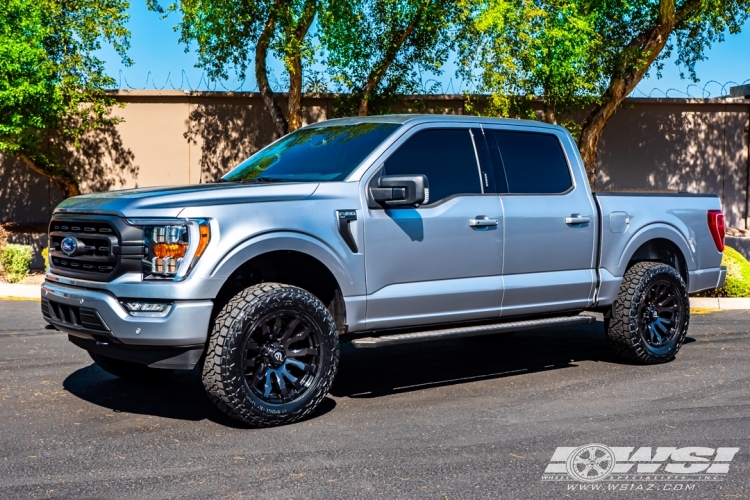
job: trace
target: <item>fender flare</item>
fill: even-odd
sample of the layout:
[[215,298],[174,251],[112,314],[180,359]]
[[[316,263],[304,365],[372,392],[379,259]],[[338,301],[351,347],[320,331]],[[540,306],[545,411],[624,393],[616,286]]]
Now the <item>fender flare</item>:
[[254,235],[239,243],[226,254],[214,267],[210,273],[210,277],[225,280],[242,265],[257,256],[274,251],[296,251],[310,256],[318,260],[329,270],[336,280],[344,296],[357,295],[355,280],[339,254],[331,247],[321,240],[305,233],[292,231],[279,231]]
[[661,223],[653,223],[642,228],[632,236],[625,246],[617,266],[617,268],[613,274],[617,276],[623,276],[628,264],[637,250],[644,244],[651,240],[660,239],[665,239],[675,244],[682,254],[685,263],[687,267],[687,272],[697,269],[698,265],[695,259],[695,250],[689,243],[678,229],[672,225]]

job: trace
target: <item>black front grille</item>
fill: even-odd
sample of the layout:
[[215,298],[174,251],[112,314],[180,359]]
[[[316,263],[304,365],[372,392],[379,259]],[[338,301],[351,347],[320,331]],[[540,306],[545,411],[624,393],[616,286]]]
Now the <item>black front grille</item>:
[[[54,216],[50,224],[49,243],[50,270],[55,274],[97,281],[109,281],[126,272],[141,272],[141,260],[143,252],[142,229],[126,225],[120,218],[109,216]],[[67,237],[75,241],[75,251],[67,253],[63,251],[62,244]]]
[[82,328],[97,331],[109,331],[106,327],[96,311],[93,309],[67,305],[44,298],[42,300],[42,313],[45,318],[76,328]]
[[81,270],[85,272],[110,273],[114,269],[114,265],[100,265],[96,263],[88,262],[81,262],[71,259],[63,259],[54,257],[56,258],[52,258],[52,264],[62,267],[77,270]]

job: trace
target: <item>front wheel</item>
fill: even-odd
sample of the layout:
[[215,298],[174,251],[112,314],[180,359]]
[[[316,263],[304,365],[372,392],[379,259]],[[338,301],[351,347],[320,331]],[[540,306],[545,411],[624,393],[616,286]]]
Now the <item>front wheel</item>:
[[339,344],[337,332],[331,315],[321,301],[308,292],[299,288],[275,283],[262,283],[248,288],[234,296],[220,311],[214,323],[203,367],[203,384],[210,398],[216,406],[233,418],[257,427],[265,427],[291,423],[309,415],[320,404],[330,388],[337,371],[339,356]]
[[686,285],[677,271],[671,266],[657,262],[638,262],[625,273],[617,299],[613,305],[612,316],[606,325],[608,337],[615,351],[626,360],[643,364],[655,364],[671,361],[680,349],[687,332],[689,321],[689,299]]

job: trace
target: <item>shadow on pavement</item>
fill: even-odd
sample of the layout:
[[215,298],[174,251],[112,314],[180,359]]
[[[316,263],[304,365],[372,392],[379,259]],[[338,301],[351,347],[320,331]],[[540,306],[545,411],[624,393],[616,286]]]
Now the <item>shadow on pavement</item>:
[[[342,347],[341,363],[337,378],[330,393],[337,397],[368,398],[483,380],[522,375],[537,372],[577,367],[576,362],[585,360],[621,364],[622,360],[615,355],[607,340],[602,321],[587,325],[519,332],[509,335],[492,335],[447,341],[386,347],[377,349],[356,349],[347,344]],[[693,340],[688,338],[686,344]]]
[[[342,345],[341,365],[330,394],[336,397],[371,398],[457,384],[577,367],[576,363],[584,360],[609,363],[622,363],[609,346],[601,321],[588,325],[520,332],[510,335],[494,335],[439,342],[395,346],[377,349],[353,349],[350,344]],[[63,383],[64,388],[79,398],[115,411],[197,421],[206,419],[230,427],[245,428],[244,424],[231,419],[213,406],[204,391],[197,370],[176,372],[163,380],[141,383],[122,380],[108,374],[93,364],[70,374]],[[336,405],[333,399],[327,397],[319,408],[307,418],[312,419],[331,411]],[[695,341],[688,337],[685,344]]]
[[[73,372],[63,382],[64,389],[79,398],[102,407],[109,408],[117,412],[157,416],[165,418],[198,421],[206,419],[225,426],[236,428],[250,428],[250,427],[225,415],[213,405],[206,395],[197,371],[178,371],[163,379],[144,382],[127,381],[113,376],[105,372],[94,364]],[[313,414],[307,418],[315,418],[332,410],[335,406],[335,401],[327,397]]]

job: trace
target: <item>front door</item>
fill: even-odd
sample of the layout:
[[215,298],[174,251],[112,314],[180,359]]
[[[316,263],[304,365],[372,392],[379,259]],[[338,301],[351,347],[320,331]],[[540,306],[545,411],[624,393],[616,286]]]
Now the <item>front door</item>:
[[[377,329],[496,317],[500,315],[502,300],[502,257],[503,217],[501,206],[479,166],[472,132],[469,128],[432,128],[423,126],[416,129],[396,145],[383,164],[382,175],[426,175],[429,183],[429,200],[419,208],[367,208],[365,214],[365,257],[367,292],[367,329]],[[473,226],[469,221],[487,218],[493,225]]]

